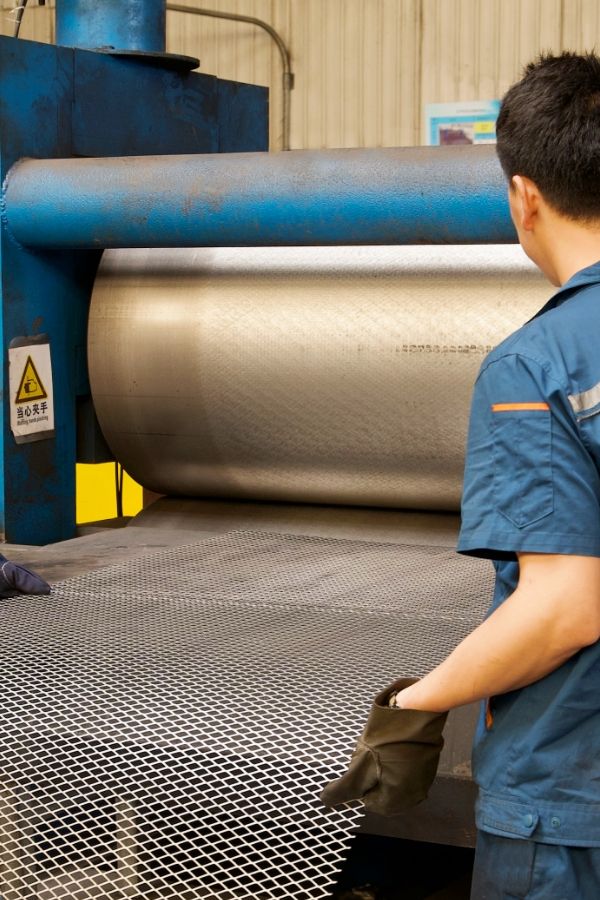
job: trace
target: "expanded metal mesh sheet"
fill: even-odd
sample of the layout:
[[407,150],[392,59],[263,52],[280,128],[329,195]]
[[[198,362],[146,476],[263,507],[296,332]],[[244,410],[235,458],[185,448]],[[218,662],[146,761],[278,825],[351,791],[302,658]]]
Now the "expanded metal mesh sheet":
[[307,900],[329,897],[359,815],[356,808],[333,812],[322,809],[317,796],[324,783],[343,769],[374,693],[394,676],[423,673],[481,619],[492,586],[488,565],[439,547],[420,547],[265,534],[233,533],[58,583],[49,599],[16,597],[1,604],[2,702],[0,712],[0,890],[3,900],[162,898],[226,900],[288,898]]

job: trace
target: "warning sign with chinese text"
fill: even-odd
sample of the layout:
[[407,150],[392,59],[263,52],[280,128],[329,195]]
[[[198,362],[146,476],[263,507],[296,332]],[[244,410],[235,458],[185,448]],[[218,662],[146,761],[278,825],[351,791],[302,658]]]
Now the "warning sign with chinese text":
[[50,346],[46,336],[37,336],[33,338],[17,338],[12,341],[9,350],[9,377],[11,429],[17,443],[21,443],[45,439],[54,436],[54,410]]

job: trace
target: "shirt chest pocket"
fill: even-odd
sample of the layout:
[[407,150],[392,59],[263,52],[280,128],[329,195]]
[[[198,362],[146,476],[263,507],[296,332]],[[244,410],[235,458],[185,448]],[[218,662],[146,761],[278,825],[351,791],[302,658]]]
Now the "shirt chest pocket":
[[517,527],[523,528],[551,514],[554,507],[554,496],[552,466],[552,418],[548,408],[531,411],[509,411],[493,412],[492,419],[494,474],[494,497],[497,510]]

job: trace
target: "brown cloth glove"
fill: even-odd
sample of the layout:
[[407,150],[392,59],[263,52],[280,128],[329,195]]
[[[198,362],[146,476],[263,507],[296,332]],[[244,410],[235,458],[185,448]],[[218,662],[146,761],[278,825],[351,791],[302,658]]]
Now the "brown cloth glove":
[[329,807],[358,799],[362,800],[367,811],[390,817],[400,813],[424,800],[435,777],[443,742],[442,732],[448,713],[434,713],[410,709],[403,709],[388,706],[390,696],[419,680],[411,678],[400,680],[386,688],[376,696],[364,730],[358,741],[346,773],[326,786],[321,795],[322,802]]

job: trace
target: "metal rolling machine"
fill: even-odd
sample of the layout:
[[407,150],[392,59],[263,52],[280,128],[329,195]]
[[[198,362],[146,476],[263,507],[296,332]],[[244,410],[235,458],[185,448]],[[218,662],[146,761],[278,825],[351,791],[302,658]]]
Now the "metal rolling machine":
[[13,598],[2,603],[3,710],[0,714],[0,892],[4,900],[76,898],[315,898],[328,896],[352,829],[468,847],[474,839],[469,754],[475,710],[450,715],[439,778],[424,806],[392,821],[321,809],[317,791],[342,768],[374,694],[386,680],[425,672],[483,617],[491,588],[490,564],[454,554],[470,391],[483,355],[542,304],[548,288],[515,246],[503,178],[491,147],[267,152],[267,90],[196,73],[197,60],[165,53],[165,0],[57,0],[57,47],[0,38],[0,161],[3,184],[0,263],[4,349],[0,511],[5,540],[50,565],[76,556],[75,462],[115,460],[159,499],[97,550],[95,564],[58,583],[49,599]]

